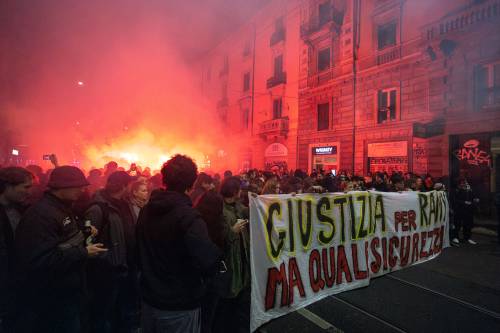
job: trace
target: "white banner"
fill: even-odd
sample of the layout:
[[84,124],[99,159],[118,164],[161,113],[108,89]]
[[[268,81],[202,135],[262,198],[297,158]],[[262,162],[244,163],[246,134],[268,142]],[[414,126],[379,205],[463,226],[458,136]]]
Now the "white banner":
[[371,278],[376,277],[435,258],[444,248],[449,246],[448,229],[448,216],[449,206],[445,193],[433,191],[425,193],[415,192],[391,193],[358,191],[346,193],[250,196],[251,271],[252,275],[251,332],[268,321],[311,304],[327,296],[368,285]]

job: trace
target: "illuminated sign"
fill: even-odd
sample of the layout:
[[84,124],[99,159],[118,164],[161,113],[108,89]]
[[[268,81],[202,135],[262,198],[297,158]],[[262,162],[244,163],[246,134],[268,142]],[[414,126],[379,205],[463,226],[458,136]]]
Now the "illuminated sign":
[[313,155],[333,155],[337,154],[337,147],[335,146],[325,146],[321,147],[314,147],[313,150]]

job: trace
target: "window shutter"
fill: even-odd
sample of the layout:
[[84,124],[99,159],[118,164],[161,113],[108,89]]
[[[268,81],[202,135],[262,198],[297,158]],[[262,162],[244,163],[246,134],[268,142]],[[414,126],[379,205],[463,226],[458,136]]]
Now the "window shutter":
[[381,123],[387,120],[387,93],[382,91],[378,91],[378,104],[377,115],[378,123]]
[[390,90],[390,107],[389,105],[390,111],[390,118],[391,120],[395,120],[396,118],[396,90],[392,90],[391,92]]
[[330,104],[327,103],[323,104],[319,104],[317,108],[318,116],[318,131],[323,130],[325,130],[329,128],[329,105]]

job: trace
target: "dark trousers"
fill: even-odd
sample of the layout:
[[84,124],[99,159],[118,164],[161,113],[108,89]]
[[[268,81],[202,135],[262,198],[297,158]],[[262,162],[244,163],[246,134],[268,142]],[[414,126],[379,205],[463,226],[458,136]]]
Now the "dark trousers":
[[81,333],[80,310],[80,300],[78,297],[65,299],[54,296],[53,299],[35,304],[20,304],[16,312],[12,330],[12,332],[21,333],[33,333],[37,332],[52,333],[65,333],[70,332]]
[[113,278],[103,279],[99,281],[94,280],[89,288],[90,290],[90,300],[89,304],[90,310],[90,332],[95,333],[111,333],[116,332],[125,333],[132,332],[139,327],[140,323],[138,289],[136,276],[130,274],[125,275],[115,276]]
[[215,332],[213,329],[214,319],[218,302],[219,302],[220,297],[218,293],[212,292],[208,292],[204,297],[202,301],[201,310],[201,333],[208,333]]
[[465,240],[466,240],[470,239],[471,235],[471,230],[473,226],[473,216],[472,211],[468,210],[464,210],[466,211],[457,211],[454,217],[454,223],[455,227],[452,238],[453,237],[458,239],[459,232],[462,227],[463,229],[463,236]]
[[215,316],[213,328],[213,333],[235,332],[236,333],[249,331],[250,323],[250,302],[251,296],[250,289],[245,289],[236,298],[221,298],[218,303]]
[[496,206],[497,222],[497,238],[499,244],[500,242],[500,205],[497,204]]

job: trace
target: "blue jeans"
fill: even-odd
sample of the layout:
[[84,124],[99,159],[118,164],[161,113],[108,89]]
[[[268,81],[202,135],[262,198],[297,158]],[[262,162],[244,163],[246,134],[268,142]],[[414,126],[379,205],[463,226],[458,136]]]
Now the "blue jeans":
[[201,329],[201,309],[199,308],[193,310],[171,311],[159,310],[143,302],[142,305],[142,333],[200,333]]

